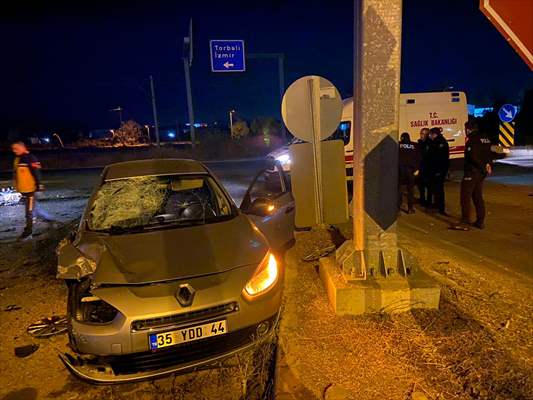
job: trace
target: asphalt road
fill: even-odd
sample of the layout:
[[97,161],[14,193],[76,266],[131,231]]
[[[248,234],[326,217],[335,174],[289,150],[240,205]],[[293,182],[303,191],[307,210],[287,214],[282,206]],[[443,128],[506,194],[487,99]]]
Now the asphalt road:
[[[249,159],[251,160],[233,161],[218,161],[205,163],[212,172],[221,180],[223,184],[235,201],[239,206],[243,196],[254,177],[260,170],[264,164],[263,160],[257,159]],[[102,170],[99,168],[89,169],[55,170],[42,170],[44,184],[46,188],[46,196],[52,196],[59,195],[66,190],[79,194],[89,194],[98,182],[99,176]],[[11,177],[9,173],[0,173],[0,188],[11,186]]]
[[[487,179],[485,191],[488,212],[486,229],[482,231],[474,229],[467,233],[449,230],[450,225],[459,219],[459,184],[461,177],[460,171],[455,171],[446,186],[448,210],[452,217],[445,218],[420,210],[415,216],[401,216],[400,227],[423,234],[419,240],[440,240],[448,247],[450,252],[459,251],[470,252],[471,256],[487,258],[487,268],[495,263],[511,270],[533,276],[533,167],[523,167],[523,156],[518,164],[512,162],[496,163],[493,176]],[[101,170],[97,169],[89,170],[43,171],[44,181],[47,190],[44,195],[47,199],[56,200],[64,197],[73,199],[67,209],[62,201],[48,201],[42,206],[61,221],[66,221],[79,215],[89,194],[98,181]],[[207,164],[214,174],[218,176],[239,207],[243,194],[263,165],[262,160],[254,160],[213,162]],[[0,241],[16,237],[15,227],[17,232],[23,228],[22,206],[15,207],[3,207],[0,223]],[[0,176],[0,188],[9,185],[9,176]]]

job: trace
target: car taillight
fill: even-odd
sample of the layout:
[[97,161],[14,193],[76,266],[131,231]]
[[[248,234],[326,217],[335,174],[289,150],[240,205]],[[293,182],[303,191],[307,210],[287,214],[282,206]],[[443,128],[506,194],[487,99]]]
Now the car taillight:
[[274,286],[278,279],[279,273],[277,260],[272,253],[268,252],[254,273],[253,277],[249,280],[244,289],[245,297],[252,299],[266,292]]

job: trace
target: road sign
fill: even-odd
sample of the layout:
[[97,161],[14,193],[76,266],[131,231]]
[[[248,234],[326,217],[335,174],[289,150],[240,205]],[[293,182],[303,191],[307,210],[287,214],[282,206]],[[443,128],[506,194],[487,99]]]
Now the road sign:
[[514,146],[514,141],[515,123],[513,122],[501,122],[499,128],[499,140],[500,144],[504,147],[510,147]]
[[504,104],[500,109],[498,113],[499,119],[503,122],[512,122],[515,117],[517,113],[517,109],[514,105],[508,104]]
[[518,53],[533,72],[533,25],[530,20],[533,14],[533,1],[529,0],[480,0],[480,9],[484,14]]
[[211,68],[212,72],[245,72],[245,49],[243,40],[210,40],[210,48]]
[[299,79],[291,84],[285,93],[282,102],[282,116],[285,123],[290,132],[299,139],[312,143],[314,140],[318,142],[325,139],[333,134],[338,127],[341,119],[342,109],[342,99],[337,89],[331,82],[324,78],[317,76],[307,76]]
[[[333,167],[331,162],[327,164],[322,162],[323,152],[331,146],[324,146],[324,150],[321,149],[321,141],[332,135],[336,130],[340,123],[342,111],[342,100],[336,87],[329,81],[322,77],[313,75],[300,78],[291,84],[283,96],[282,105],[282,118],[290,132],[295,136],[303,140],[311,143],[311,162],[304,162],[306,173],[300,176],[310,175],[308,170],[312,171],[314,186],[306,185],[303,178],[298,183],[299,175],[291,173],[292,188],[301,184],[306,187],[308,195],[295,197],[297,219],[302,207],[310,207],[309,197],[314,199],[314,210],[313,217],[318,225],[329,222],[324,206],[324,179],[328,180]],[[343,170],[341,174],[343,177],[341,186],[333,184],[328,190],[339,194],[338,198],[343,198],[346,189]],[[343,158],[343,144],[337,149],[341,149],[339,159]],[[327,166],[328,171],[324,174],[323,165]],[[336,149],[332,146],[329,151],[334,153]],[[347,203],[343,206],[347,211]],[[342,203],[335,206],[342,207]],[[302,160],[307,158],[302,156]]]

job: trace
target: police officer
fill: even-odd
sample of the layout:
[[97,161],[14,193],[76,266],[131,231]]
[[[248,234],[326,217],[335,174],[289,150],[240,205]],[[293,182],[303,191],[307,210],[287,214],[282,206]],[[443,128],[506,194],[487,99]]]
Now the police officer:
[[407,193],[408,213],[411,214],[415,212],[413,205],[414,201],[414,192],[415,176],[417,175],[420,162],[419,150],[417,144],[411,141],[408,132],[403,132],[400,138],[399,149],[399,183],[398,187],[399,189],[398,198],[399,204],[398,206],[401,210],[402,200],[402,185],[407,185]]
[[483,197],[483,183],[486,176],[492,174],[492,164],[491,143],[488,137],[483,133],[479,131],[477,122],[473,121],[468,121],[465,125],[466,136],[467,135],[464,154],[464,175],[461,184],[461,223],[454,228],[465,230],[469,230],[471,209],[471,202],[473,202],[476,210],[476,219],[473,225],[479,229],[483,229],[485,225],[485,205]]
[[428,185],[427,168],[424,167],[427,162],[427,156],[429,144],[429,137],[428,139],[429,132],[429,128],[422,128],[420,131],[420,136],[418,140],[418,149],[420,157],[419,156],[420,162],[418,168],[419,172],[415,180],[418,188],[419,194],[419,201],[422,206],[426,206],[428,198],[427,197]]
[[14,185],[17,191],[21,193],[25,201],[25,211],[26,225],[24,230],[19,239],[21,240],[31,238],[33,226],[33,218],[34,214],[47,222],[51,222],[50,217],[45,213],[37,208],[36,204],[35,193],[44,189],[41,180],[41,164],[34,155],[30,153],[26,146],[23,142],[16,142],[12,144],[12,150],[15,155],[13,167],[13,173]]
[[429,202],[433,196],[434,198],[434,205],[438,210],[441,215],[448,216],[445,210],[445,196],[444,185],[447,175],[449,167],[449,146],[447,141],[442,134],[442,128],[438,127],[434,127],[430,129],[429,136],[430,142],[427,155],[427,172],[429,181],[428,184],[429,189],[428,194]]

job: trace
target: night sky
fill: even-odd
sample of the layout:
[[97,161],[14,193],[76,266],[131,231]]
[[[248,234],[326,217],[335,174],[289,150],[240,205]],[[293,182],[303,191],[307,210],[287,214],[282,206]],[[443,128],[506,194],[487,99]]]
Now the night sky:
[[[108,110],[120,105],[125,109],[124,116],[145,124],[151,122],[151,108],[148,95],[148,77],[151,73],[155,78],[161,124],[184,122],[187,117],[183,65],[181,60],[183,36],[187,34],[189,18],[193,18],[195,25],[195,60],[191,71],[196,120],[210,122],[216,119],[226,121],[228,110],[235,109],[242,118],[250,119],[259,116],[279,116],[277,63],[273,60],[248,60],[246,73],[216,74],[210,72],[208,41],[212,39],[244,39],[248,53],[284,53],[286,57],[286,85],[302,75],[317,74],[329,78],[345,96],[351,95],[353,56],[353,1],[220,1],[215,3],[203,1],[153,1],[66,2],[56,1],[22,2],[0,11],[1,61],[0,135],[5,135],[9,126],[38,126],[45,129],[69,125],[90,128],[109,128],[118,126],[118,116]],[[518,103],[524,89],[533,85],[533,75],[521,59],[483,15],[474,0],[404,0],[402,63],[402,92],[438,90],[450,86],[466,92],[470,104],[488,104],[496,98]]]

